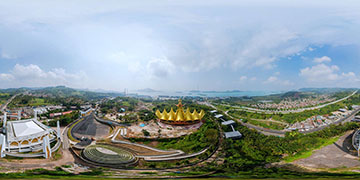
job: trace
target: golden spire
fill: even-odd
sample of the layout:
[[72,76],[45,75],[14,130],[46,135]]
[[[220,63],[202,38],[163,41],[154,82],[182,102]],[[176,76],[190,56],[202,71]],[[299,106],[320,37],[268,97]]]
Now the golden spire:
[[155,114],[157,117],[161,117],[161,112],[158,110],[157,109]]
[[180,99],[177,101],[179,102],[176,106],[180,109],[182,109],[183,105],[182,104],[182,100]]
[[176,116],[175,115],[175,111],[174,113],[173,108],[171,108],[171,111],[170,109],[168,120],[174,120]]
[[201,110],[199,114],[199,119],[202,119],[203,118],[205,114],[204,110]]
[[168,116],[169,116],[165,109],[164,110],[161,116],[161,119],[168,120]]
[[197,109],[195,109],[192,114],[193,119],[199,119],[199,115],[197,111],[195,110]]
[[192,120],[192,116],[189,108],[187,108],[185,115],[185,119],[188,120]]

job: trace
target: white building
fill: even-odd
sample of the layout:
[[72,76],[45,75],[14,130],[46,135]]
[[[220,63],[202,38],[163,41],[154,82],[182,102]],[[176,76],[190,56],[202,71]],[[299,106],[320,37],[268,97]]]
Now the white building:
[[[6,113],[4,116],[4,123],[5,133],[0,135],[0,145],[1,157],[4,157],[6,155],[20,157],[43,157],[50,158],[52,150],[50,147],[50,142],[57,142],[54,147],[54,151],[60,147],[60,136],[58,132],[45,125],[38,121],[35,112],[35,118],[31,119],[12,121],[6,121]],[[46,148],[47,152],[42,152],[43,147],[49,147]],[[27,152],[33,152],[31,153],[25,153]]]

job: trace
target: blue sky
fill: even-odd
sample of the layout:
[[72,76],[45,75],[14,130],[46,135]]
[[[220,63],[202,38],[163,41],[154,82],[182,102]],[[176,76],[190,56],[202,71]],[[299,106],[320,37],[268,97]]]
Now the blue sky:
[[334,1],[330,0],[308,1],[221,1],[202,0],[186,1],[138,0],[126,1],[96,1],[92,0],[56,1],[35,0],[33,1],[5,0],[0,2],[0,88],[19,87],[27,86],[31,87],[64,85],[76,88],[103,89],[122,91],[125,87],[131,90],[147,88],[162,90],[191,90],[195,89],[206,90],[290,90],[306,87],[360,87],[360,3],[354,0]]

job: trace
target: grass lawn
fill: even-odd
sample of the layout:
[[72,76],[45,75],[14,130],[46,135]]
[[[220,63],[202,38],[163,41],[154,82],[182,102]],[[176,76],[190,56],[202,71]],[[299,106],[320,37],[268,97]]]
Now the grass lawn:
[[131,106],[129,102],[125,101],[123,101],[122,104],[123,106],[130,107]]
[[32,100],[29,104],[31,106],[38,106],[47,105],[50,103],[45,103],[45,100],[41,98],[36,98]]

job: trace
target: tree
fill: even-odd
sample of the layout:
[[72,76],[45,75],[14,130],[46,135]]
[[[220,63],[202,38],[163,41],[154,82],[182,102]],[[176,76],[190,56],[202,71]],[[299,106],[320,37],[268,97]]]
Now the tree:
[[147,130],[143,129],[142,131],[145,137],[146,135],[146,137],[149,136],[150,136],[150,134]]
[[208,129],[205,133],[206,141],[209,142],[216,142],[218,137],[218,133],[216,129]]

